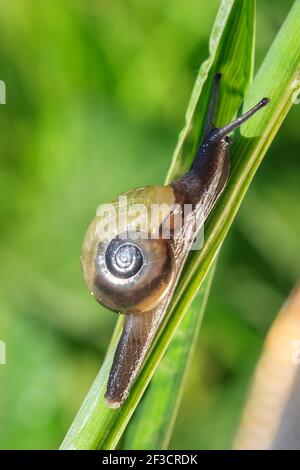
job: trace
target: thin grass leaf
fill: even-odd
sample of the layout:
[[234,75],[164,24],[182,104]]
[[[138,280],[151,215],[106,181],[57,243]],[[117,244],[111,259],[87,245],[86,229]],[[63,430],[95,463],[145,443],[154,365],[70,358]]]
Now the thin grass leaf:
[[[247,2],[235,2],[232,7],[222,35],[216,34],[215,30],[219,28],[219,16],[212,33],[210,43],[210,55],[208,60],[201,66],[186,114],[186,123],[180,135],[178,144],[174,153],[173,164],[168,176],[169,181],[174,179],[176,170],[182,172],[186,162],[193,160],[193,154],[187,154],[185,142],[203,133],[202,127],[198,130],[197,125],[204,126],[203,115],[199,108],[199,103],[208,103],[210,92],[207,87],[203,89],[207,76],[216,70],[222,70],[226,85],[223,89],[223,98],[218,115],[218,121],[224,123],[233,117],[252,79],[253,70],[255,35],[255,0]],[[156,449],[167,448],[178,410],[187,369],[200,328],[201,321],[205,310],[213,275],[213,268],[201,286],[200,290],[177,330],[174,337],[149,386],[142,401],[130,422],[125,434],[125,439],[122,443],[122,449]],[[191,136],[188,132],[191,129],[195,129]],[[191,150],[197,142],[189,146]],[[221,105],[227,102],[227,107]]]
[[169,309],[152,348],[134,385],[128,398],[121,408],[117,410],[108,409],[104,404],[103,397],[108,373],[111,363],[113,347],[111,349],[67,436],[62,445],[62,449],[94,449],[98,448],[107,449],[115,448],[130,418],[174,335],[176,330],[197,292],[205,276],[208,272],[240,205],[250,183],[261,161],[292,104],[293,89],[291,85],[300,67],[300,0],[297,0],[284,23],[246,96],[245,105],[248,108],[264,95],[271,97],[271,104],[242,127],[240,136],[236,139],[232,151],[232,167],[231,176],[226,189],[206,224],[206,242],[200,253],[191,252]]

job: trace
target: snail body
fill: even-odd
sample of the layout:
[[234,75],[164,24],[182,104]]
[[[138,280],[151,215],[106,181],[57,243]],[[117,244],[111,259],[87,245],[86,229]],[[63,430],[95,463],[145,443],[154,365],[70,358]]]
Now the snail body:
[[[225,186],[228,178],[230,164],[228,148],[230,141],[227,135],[269,102],[266,97],[252,109],[231,123],[221,128],[216,128],[214,122],[218,92],[221,75],[216,73],[202,141],[194,160],[188,172],[179,179],[168,185],[144,187],[127,192],[107,205],[101,206],[85,235],[82,251],[81,261],[84,278],[89,289],[96,300],[111,310],[123,314],[125,318],[122,334],[116,349],[105,396],[108,407],[118,407],[124,401],[139,371],[160,322],[168,306],[194,239],[195,233],[199,228],[197,221],[201,215],[202,226]],[[153,208],[158,208],[153,218]],[[186,213],[186,206],[191,209]]]

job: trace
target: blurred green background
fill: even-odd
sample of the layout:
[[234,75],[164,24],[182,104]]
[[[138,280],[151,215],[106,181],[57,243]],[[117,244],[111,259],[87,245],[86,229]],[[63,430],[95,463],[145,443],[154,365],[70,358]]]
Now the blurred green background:
[[[117,317],[100,307],[89,295],[82,280],[79,261],[82,238],[98,204],[130,188],[163,182],[183,119],[186,106],[199,65],[208,56],[208,38],[220,0],[188,0],[127,0],[11,0],[0,5],[0,79],[7,83],[7,104],[0,106],[0,150],[1,160],[0,183],[0,260],[0,339],[7,344],[7,365],[0,365],[0,448],[54,448],[58,447],[100,366]],[[294,106],[261,167],[224,245],[170,448],[227,448],[231,446],[252,373],[261,349],[264,336],[277,311],[297,279],[300,264],[299,171],[299,106]],[[256,70],[262,60],[293,1],[259,0],[257,11]]]

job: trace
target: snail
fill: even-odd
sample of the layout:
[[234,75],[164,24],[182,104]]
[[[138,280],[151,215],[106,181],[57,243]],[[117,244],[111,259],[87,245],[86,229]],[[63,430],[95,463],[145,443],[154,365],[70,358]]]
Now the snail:
[[[223,190],[228,179],[230,162],[228,148],[230,141],[228,134],[246,121],[269,102],[269,98],[264,98],[255,106],[239,118],[221,128],[217,128],[214,123],[221,74],[215,74],[212,94],[205,123],[202,141],[189,170],[179,179],[168,185],[144,187],[127,192],[107,205],[101,206],[86,233],[83,244],[81,260],[83,275],[88,288],[97,301],[109,309],[125,315],[123,330],[116,349],[108,381],[105,397],[107,405],[112,408],[117,408],[124,402],[135,379],[171,299],[185,261],[192,246],[195,234],[199,227],[196,222],[200,213],[203,224]],[[148,217],[153,207],[160,207],[155,217]],[[191,210],[185,211],[186,205]]]

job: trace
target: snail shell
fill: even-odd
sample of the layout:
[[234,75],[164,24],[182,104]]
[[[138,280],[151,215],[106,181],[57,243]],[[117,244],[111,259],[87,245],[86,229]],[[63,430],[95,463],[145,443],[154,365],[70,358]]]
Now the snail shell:
[[[163,298],[167,293],[174,279],[175,269],[175,259],[171,241],[162,238],[157,230],[169,215],[175,201],[173,189],[169,186],[156,186],[137,189],[123,194],[126,205],[121,205],[118,200],[113,200],[107,212],[103,206],[88,229],[84,240],[81,261],[84,278],[91,293],[101,303],[113,311],[126,314],[140,314],[154,308]],[[154,225],[152,219],[141,220],[141,213],[136,211],[139,203],[148,216],[152,204],[159,205],[161,209]],[[127,214],[126,221],[116,224],[116,222],[122,221],[122,215],[125,211]],[[142,230],[144,225],[147,230]]]

